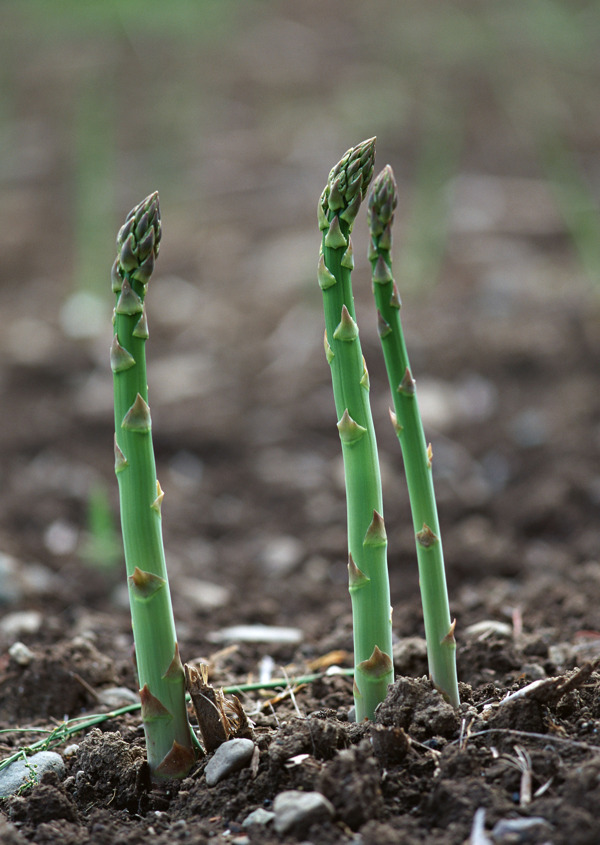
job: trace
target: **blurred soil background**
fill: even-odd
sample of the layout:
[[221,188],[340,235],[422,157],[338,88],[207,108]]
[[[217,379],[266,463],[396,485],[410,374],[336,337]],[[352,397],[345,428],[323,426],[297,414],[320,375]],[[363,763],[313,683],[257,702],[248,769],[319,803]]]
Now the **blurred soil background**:
[[[109,280],[117,230],[130,208],[155,189],[160,192],[164,241],[148,294],[150,402],[159,479],[164,490],[163,525],[181,652],[186,661],[206,657],[229,642],[227,626],[256,623],[294,628],[289,642],[233,644],[222,679],[254,676],[266,655],[282,666],[345,648],[351,666],[351,618],[347,585],[343,474],[329,374],[322,347],[323,319],[315,267],[320,243],[315,206],[330,169],[350,146],[377,134],[376,172],[391,163],[400,194],[393,251],[406,335],[434,466],[461,680],[475,684],[499,680],[495,668],[467,660],[468,626],[492,620],[492,634],[532,635],[557,672],[600,654],[600,158],[600,4],[583,0],[402,3],[374,0],[121,2],[2,0],[0,50],[0,659],[12,690],[16,682],[8,649],[17,641],[49,659],[67,644],[86,642],[113,663],[87,682],[135,685],[113,463],[112,379],[108,361],[113,303]],[[389,395],[372,306],[364,213],[355,225],[355,296],[382,464],[395,634],[399,639],[423,634],[413,536],[399,448],[388,418]],[[47,699],[27,688],[14,705],[0,699],[3,727],[72,715],[97,703],[81,691],[69,701]]]

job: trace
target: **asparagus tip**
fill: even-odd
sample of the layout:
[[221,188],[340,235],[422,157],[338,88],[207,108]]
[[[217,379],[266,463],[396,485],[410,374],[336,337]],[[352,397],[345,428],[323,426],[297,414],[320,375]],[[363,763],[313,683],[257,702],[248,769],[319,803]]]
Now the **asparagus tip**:
[[117,266],[113,268],[113,290],[118,284],[118,279],[128,274],[143,285],[147,283],[153,271],[155,261],[158,256],[161,237],[161,225],[159,199],[158,191],[154,191],[130,211],[117,236]]
[[369,196],[367,213],[369,228],[373,237],[379,238],[393,220],[394,214],[397,204],[397,186],[391,166],[387,164],[374,180]]
[[321,228],[327,228],[324,224],[329,219],[330,215],[339,212],[340,218],[346,222],[351,229],[361,203],[364,199],[373,174],[375,154],[376,137],[365,140],[347,151],[342,158],[331,170],[328,178],[327,185],[321,197],[319,205],[319,224]]

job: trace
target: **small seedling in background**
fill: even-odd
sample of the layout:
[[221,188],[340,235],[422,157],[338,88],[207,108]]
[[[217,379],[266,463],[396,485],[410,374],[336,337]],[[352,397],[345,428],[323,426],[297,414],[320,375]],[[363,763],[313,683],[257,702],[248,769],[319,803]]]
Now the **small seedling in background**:
[[159,248],[161,229],[158,194],[154,192],[130,212],[117,237],[118,254],[112,269],[112,285],[116,298],[111,363],[114,379],[115,435],[115,470],[119,484],[121,519],[140,692],[148,761],[153,778],[184,777],[195,760],[194,742],[186,711],[184,670],[179,655],[163,548],[161,513],[163,494],[156,476],[146,372],[145,347],[148,331],[144,300]]
[[113,512],[107,491],[104,485],[96,484],[91,487],[88,497],[87,512],[87,531],[80,551],[81,559],[94,568],[105,570],[111,570],[120,564],[122,557],[122,546],[114,519]]
[[370,192],[368,203],[368,219],[370,234],[369,258],[371,262],[373,289],[377,309],[378,327],[395,410],[392,419],[402,451],[415,533],[430,675],[434,683],[455,707],[459,704],[455,652],[454,625],[450,617],[441,539],[432,476],[432,449],[426,442],[419,410],[415,382],[412,375],[400,318],[400,296],[393,277],[391,254],[393,217],[397,202],[397,188],[391,167],[387,166],[377,177]]
[[369,378],[359,341],[351,282],[353,262],[350,232],[373,173],[375,142],[374,137],[349,150],[331,172],[318,205],[319,226],[322,231],[322,246],[318,267],[318,280],[322,291],[325,316],[325,352],[331,371],[333,390],[344,463],[346,488],[349,562],[349,584],[353,613],[355,675],[354,694],[357,720],[372,718],[376,707],[385,697],[388,685],[393,682],[391,614],[387,558],[387,541],[383,518],[381,482],[376,442],[369,400]]
[[598,203],[580,169],[575,155],[566,141],[557,133],[548,132],[540,144],[540,160],[545,172],[559,212],[571,237],[585,271],[593,283],[600,284],[600,210]]

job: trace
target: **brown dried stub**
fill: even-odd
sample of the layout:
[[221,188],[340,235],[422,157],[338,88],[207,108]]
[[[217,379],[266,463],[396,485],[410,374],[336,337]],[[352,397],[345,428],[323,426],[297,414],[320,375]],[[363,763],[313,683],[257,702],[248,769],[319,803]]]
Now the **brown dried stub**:
[[185,672],[186,687],[190,695],[197,718],[204,747],[207,753],[214,751],[217,747],[227,740],[235,738],[246,738],[253,739],[252,727],[244,711],[241,703],[236,696],[232,696],[231,700],[225,698],[222,690],[213,688],[208,682],[208,667],[202,663],[199,670],[186,664],[184,668]]

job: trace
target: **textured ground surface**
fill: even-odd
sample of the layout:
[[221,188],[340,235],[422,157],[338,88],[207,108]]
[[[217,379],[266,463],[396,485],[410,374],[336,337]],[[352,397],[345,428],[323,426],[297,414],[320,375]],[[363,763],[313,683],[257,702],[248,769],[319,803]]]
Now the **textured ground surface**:
[[[164,243],[148,297],[150,394],[168,561],[182,657],[189,662],[211,659],[213,683],[227,685],[255,679],[271,658],[275,676],[307,672],[325,655],[343,668],[351,665],[351,616],[346,584],[343,481],[315,274],[319,238],[314,209],[328,170],[351,143],[379,134],[378,166],[392,162],[401,191],[396,251],[408,344],[434,461],[463,701],[456,714],[427,685],[413,540],[399,450],[386,413],[389,403],[370,299],[364,222],[355,227],[356,298],[382,464],[398,682],[373,728],[348,722],[352,682],[331,676],[272,702],[255,692],[244,698],[259,749],[250,766],[207,788],[203,760],[184,782],[149,791],[138,713],[114,718],[70,739],[65,772],[0,803],[0,840],[9,843],[268,843],[283,842],[461,845],[479,822],[493,843],[598,843],[600,676],[585,667],[600,655],[600,391],[600,300],[579,262],[533,152],[534,110],[514,99],[511,53],[493,80],[454,56],[432,18],[365,20],[361,3],[279,4],[275,15],[259,4],[209,29],[199,45],[172,28],[136,31],[125,16],[117,35],[108,27],[43,25],[11,8],[12,38],[3,43],[13,98],[5,127],[10,166],[2,173],[0,313],[0,728],[56,726],[66,717],[105,712],[104,692],[117,686],[136,691],[122,562],[107,532],[90,534],[90,499],[107,500],[113,521],[118,510],[112,469],[109,271],[118,219],[156,186],[163,197]],[[463,149],[449,201],[445,258],[440,267],[425,249],[419,274],[406,256],[418,187],[414,171],[424,137],[435,139],[436,99],[464,120]],[[278,834],[272,825],[241,827],[248,815],[290,789],[319,792],[332,803],[329,819]],[[565,100],[561,74],[532,60],[518,80],[552,79],[582,161],[597,147],[597,133],[576,83]],[[222,634],[229,625],[257,624],[298,628],[297,642],[251,643]],[[17,732],[0,735],[2,758],[40,736]],[[548,677],[572,678],[545,686],[502,704],[506,695]],[[407,47],[421,39],[438,46],[421,65]],[[72,325],[92,300],[82,337]],[[457,44],[470,18],[456,10]],[[106,214],[85,201],[91,183]]]

